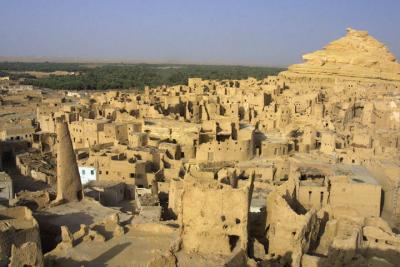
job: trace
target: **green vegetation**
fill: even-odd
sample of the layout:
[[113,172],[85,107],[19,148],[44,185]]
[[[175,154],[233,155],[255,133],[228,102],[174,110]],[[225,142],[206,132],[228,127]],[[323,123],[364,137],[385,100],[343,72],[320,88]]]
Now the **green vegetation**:
[[162,85],[168,85],[187,84],[187,79],[191,77],[197,77],[205,79],[242,79],[250,77],[261,79],[269,75],[275,75],[284,69],[279,68],[263,67],[231,66],[201,65],[172,65],[140,64],[105,64],[92,67],[84,64],[54,63],[0,63],[0,70],[8,72],[23,71],[44,71],[48,72],[59,71],[77,71],[80,73],[76,75],[55,76],[51,74],[49,77],[37,78],[27,76],[23,77],[21,83],[47,88],[56,89],[87,90],[122,89],[133,88],[137,88],[141,89],[147,85],[151,87]]

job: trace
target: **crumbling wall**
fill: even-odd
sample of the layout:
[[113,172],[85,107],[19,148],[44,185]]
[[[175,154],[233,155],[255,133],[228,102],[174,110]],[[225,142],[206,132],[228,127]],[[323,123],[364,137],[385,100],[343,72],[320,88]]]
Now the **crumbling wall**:
[[311,242],[317,238],[319,227],[315,210],[313,209],[303,215],[301,214],[297,214],[289,205],[282,195],[274,191],[268,195],[266,204],[267,210],[267,238],[269,242],[269,248],[268,253],[271,254],[280,255],[286,258],[287,262],[294,266],[300,266],[302,254],[308,251]]
[[398,264],[398,260],[400,256],[400,239],[399,235],[394,234],[391,229],[387,222],[380,218],[370,217],[365,220],[364,226],[362,230],[362,242],[363,254],[367,257],[379,257],[384,259],[389,262],[395,266]]
[[184,181],[182,197],[181,213],[178,216],[182,226],[182,235],[183,247],[186,251],[195,252],[228,255],[235,249],[240,248],[246,251],[248,239],[248,230],[247,228],[250,196],[250,186],[239,188],[233,188],[229,185],[222,184],[212,180],[211,181],[203,180],[199,181],[188,177]]
[[[43,258],[40,239],[39,228],[38,224],[32,215],[31,211],[27,207],[20,207],[10,208],[0,211],[0,266],[5,266],[9,261],[14,262],[11,266],[18,266],[14,264],[18,257],[23,261],[24,255],[31,254],[27,260],[33,266],[43,266]],[[22,254],[17,256],[18,251]]]
[[[400,239],[397,235],[393,233],[390,227],[383,219],[376,217],[362,217],[355,215],[346,215],[341,214],[337,215],[331,215],[324,228],[324,230],[320,238],[318,246],[314,253],[323,257],[314,260],[319,262],[318,266],[397,266],[400,255]],[[310,259],[302,262],[308,264]]]
[[182,209],[181,205],[182,205],[183,182],[183,180],[178,180],[172,179],[170,182],[168,200],[168,207],[170,214],[173,218],[177,218],[179,213]]
[[9,267],[13,267],[30,266],[35,267],[44,266],[43,263],[43,259],[42,252],[40,247],[41,246],[34,242],[25,242],[27,243],[23,243],[20,247],[18,247],[14,245],[12,247]]
[[358,249],[360,248],[362,239],[362,230],[361,226],[357,224],[352,221],[343,219],[331,223],[331,227],[335,228],[330,232],[334,232],[335,234],[331,240],[329,240],[328,258],[327,261],[330,266],[343,266],[350,262],[355,255]]

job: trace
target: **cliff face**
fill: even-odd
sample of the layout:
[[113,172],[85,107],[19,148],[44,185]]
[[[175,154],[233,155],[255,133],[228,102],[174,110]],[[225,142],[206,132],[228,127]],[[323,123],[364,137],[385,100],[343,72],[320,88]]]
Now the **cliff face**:
[[332,42],[323,49],[304,55],[303,58],[305,62],[300,64],[296,64],[289,67],[287,71],[281,73],[285,76],[341,76],[345,77],[377,79],[392,81],[400,81],[400,65],[396,60],[395,56],[390,52],[386,46],[371,36],[365,31],[360,31],[348,28],[346,36]]

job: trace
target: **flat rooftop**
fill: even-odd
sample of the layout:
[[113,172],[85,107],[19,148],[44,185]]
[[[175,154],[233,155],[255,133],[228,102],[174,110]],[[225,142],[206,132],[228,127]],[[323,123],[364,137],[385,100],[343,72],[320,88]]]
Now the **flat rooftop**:
[[93,223],[100,223],[106,218],[116,213],[119,213],[119,211],[103,206],[97,202],[85,198],[79,202],[73,202],[67,203],[45,209],[37,214],[37,219],[40,223],[44,223],[47,225],[51,225],[60,227],[64,225],[68,227],[72,233],[80,229],[80,224],[84,224],[89,225]]
[[333,165],[334,174],[337,175],[344,175],[348,176],[352,183],[363,183],[375,185],[380,185],[376,179],[374,177],[365,167],[357,165],[356,165],[334,164],[336,165]]

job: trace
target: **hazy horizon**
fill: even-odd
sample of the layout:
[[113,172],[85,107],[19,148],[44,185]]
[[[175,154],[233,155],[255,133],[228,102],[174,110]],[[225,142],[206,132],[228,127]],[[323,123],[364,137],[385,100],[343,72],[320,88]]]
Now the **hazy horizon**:
[[285,65],[280,66],[276,65],[262,64],[231,63],[208,63],[184,61],[183,62],[171,61],[141,61],[129,60],[113,59],[109,59],[95,58],[91,59],[67,57],[64,58],[62,57],[5,57],[0,55],[0,63],[6,63],[4,62],[15,63],[63,63],[95,65],[98,64],[115,64],[138,65],[142,64],[157,65],[198,65],[205,66],[203,65],[218,66],[233,66],[256,67],[286,68],[289,66]]
[[141,1],[115,1],[93,0],[47,1],[43,0],[33,1],[14,0],[2,3],[0,14],[0,60],[108,63],[193,64],[267,66],[284,67],[301,61],[301,55],[320,49],[330,42],[345,35],[347,27],[368,31],[373,36],[388,46],[389,50],[398,58],[400,54],[400,33],[392,29],[400,24],[400,17],[397,13],[400,8],[400,1],[391,0],[379,1],[366,0],[344,1],[285,0],[281,1],[209,1],[163,1],[159,0]]

